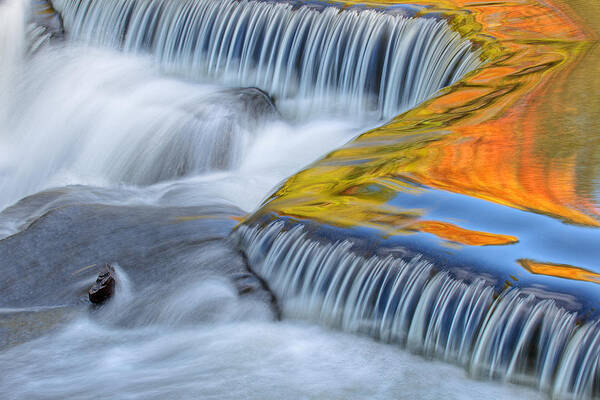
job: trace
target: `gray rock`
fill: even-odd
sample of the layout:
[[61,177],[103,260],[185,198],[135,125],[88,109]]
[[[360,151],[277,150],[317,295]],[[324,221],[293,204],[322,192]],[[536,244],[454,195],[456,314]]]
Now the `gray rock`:
[[[273,296],[259,280],[254,279],[245,259],[230,241],[229,234],[243,212],[235,207],[212,203],[194,207],[122,206],[98,204],[70,204],[60,200],[68,189],[40,194],[44,201],[56,205],[26,225],[24,230],[0,241],[0,294],[0,346],[29,340],[55,327],[43,322],[49,310],[60,308],[65,322],[78,313],[90,313],[88,289],[98,277],[98,266],[109,260],[116,262],[116,287],[111,302],[116,301],[121,293],[120,283],[125,278],[131,294],[126,307],[118,306],[111,315],[111,324],[130,326],[152,322],[156,305],[185,289],[189,290],[208,281],[217,281],[230,285],[241,301],[258,308],[266,319],[276,319],[278,315]],[[37,213],[39,203],[34,195],[11,207],[11,212],[20,215],[19,208],[26,207],[33,213]],[[189,317],[195,322],[214,317],[200,310]],[[29,328],[21,331],[22,324],[14,323],[16,316],[26,314]],[[73,201],[85,197],[80,193],[86,189],[78,186],[79,195],[74,197]]]

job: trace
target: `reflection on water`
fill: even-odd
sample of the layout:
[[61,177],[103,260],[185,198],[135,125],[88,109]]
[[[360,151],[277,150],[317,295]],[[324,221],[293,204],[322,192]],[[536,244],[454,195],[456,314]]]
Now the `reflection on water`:
[[518,262],[528,271],[535,274],[547,275],[569,279],[600,283],[600,274],[595,273],[575,266],[560,264],[544,263],[523,259]]
[[[474,43],[487,64],[435,98],[359,138],[283,184],[258,216],[284,214],[294,220],[314,219],[333,225],[306,239],[301,228],[270,236],[243,226],[254,234],[249,260],[256,269],[265,249],[271,251],[261,273],[277,294],[299,293],[300,310],[327,320],[340,320],[339,326],[385,339],[392,331],[409,349],[467,365],[474,374],[533,384],[552,393],[597,394],[598,323],[579,324],[579,316],[594,307],[597,297],[598,159],[596,125],[598,88],[596,34],[558,4],[524,0],[519,3],[451,0],[418,12],[448,18],[451,26]],[[8,349],[0,355],[0,366],[9,371],[0,378],[13,397],[87,397],[98,381],[114,383],[112,395],[236,397],[255,388],[256,398],[291,397],[299,392],[308,397],[451,397],[452,387],[430,385],[430,375],[439,376],[442,384],[459,386],[456,397],[464,397],[461,379],[411,360],[396,365],[395,349],[364,340],[304,328],[254,320],[229,284],[190,280],[191,287],[160,281],[163,292],[145,288],[156,297],[117,304],[125,323],[115,324],[110,318],[92,322],[82,315],[58,333]],[[6,204],[58,181],[88,181],[90,176],[110,182],[157,183],[140,195],[138,188],[120,188],[110,204],[132,197],[146,205],[143,216],[172,201],[197,203],[200,197],[226,199],[232,186],[241,207],[251,209],[261,188],[288,174],[286,161],[297,146],[305,156],[333,135],[343,139],[353,131],[341,121],[322,135],[306,137],[316,129],[303,124],[288,127],[289,135],[281,135],[285,123],[269,124],[258,133],[244,157],[236,157],[235,172],[164,182],[188,172],[206,173],[221,163],[146,177],[115,174],[113,157],[132,134],[121,129],[137,114],[131,131],[142,136],[120,160],[132,160],[156,128],[140,129],[153,117],[144,115],[146,96],[138,94],[129,113],[120,95],[132,95],[135,79],[124,86],[123,63],[115,67],[114,89],[98,80],[111,70],[79,68],[80,58],[76,54],[71,64],[61,58],[54,72],[75,66],[72,72],[46,80],[41,67],[32,93],[56,83],[61,90],[46,90],[43,105],[29,102],[25,93],[15,102],[22,118],[10,132],[28,133],[37,140],[33,158],[29,141],[11,148],[15,165],[30,160],[27,187],[7,162],[3,172],[19,191],[4,193]],[[140,74],[137,60],[127,69],[147,87],[150,82],[161,83],[163,97],[155,100],[173,113],[181,93],[197,94],[199,86]],[[89,220],[100,212],[95,209],[76,207],[45,214],[41,221],[55,221],[72,236],[69,246],[84,238],[75,229],[98,228],[99,222],[68,225],[72,212]],[[99,218],[107,227],[100,239],[114,239],[125,256],[132,249],[145,250],[116,239],[115,228],[134,212],[114,205],[105,209],[117,222]],[[173,222],[163,224],[165,240],[171,240],[170,228],[211,220],[212,213],[187,215],[173,209]],[[186,258],[190,271],[196,271],[194,261],[204,259],[219,270],[231,265],[217,247],[207,261],[206,247]],[[13,233],[41,214],[45,206],[24,217],[14,209],[7,210],[4,232]],[[46,154],[52,148],[66,151],[84,143],[103,144],[73,160],[56,160]],[[325,238],[338,237],[341,226],[368,244],[351,254],[349,242],[325,244]],[[17,263],[35,267],[25,246],[13,245],[20,251],[12,265],[16,282],[26,281]],[[214,300],[226,308],[230,305],[246,318],[213,321]],[[141,227],[149,247],[157,245],[154,226],[137,220],[127,226]],[[46,104],[66,92],[82,95],[46,114]],[[108,110],[93,101],[111,89],[118,93]],[[166,267],[182,268],[184,258],[167,255]],[[63,178],[60,174],[69,169],[88,171],[88,176]],[[419,254],[412,264],[401,260],[408,248]],[[73,124],[85,115],[81,103],[95,105],[81,124]],[[73,87],[72,82],[100,83],[99,88]],[[156,165],[174,146],[164,140],[165,153],[156,154]],[[74,272],[86,271],[92,260],[73,265]],[[66,232],[49,230],[46,234],[66,238]],[[62,256],[53,239],[43,241]],[[186,232],[212,233],[207,229],[188,228]],[[206,118],[188,119],[202,128]],[[128,298],[143,292],[123,289]],[[180,150],[189,147],[185,139],[175,147]],[[9,245],[21,236],[15,235],[3,242]],[[89,64],[101,66],[99,54]],[[91,200],[108,196],[95,192]],[[225,228],[234,224],[227,214]],[[191,105],[181,104],[184,116]],[[578,3],[579,13],[589,10]],[[104,247],[115,252],[112,242]]]
[[416,230],[433,234],[443,239],[456,243],[474,246],[497,245],[515,244],[518,240],[515,236],[507,235],[495,234],[484,232],[468,230],[449,223],[437,221],[421,221],[411,226]]
[[[600,78],[600,47],[596,45],[600,7],[570,0],[499,2],[451,0],[425,11],[447,15],[453,27],[479,44],[488,63],[431,100],[399,116],[382,127],[370,131],[289,179],[246,224],[260,229],[261,248],[246,246],[261,274],[281,297],[290,298],[296,292],[308,317],[330,323],[340,314],[353,317],[336,325],[350,331],[362,331],[379,338],[392,317],[394,330],[405,325],[408,307],[398,305],[399,313],[379,304],[396,304],[396,290],[406,290],[398,298],[405,302],[424,279],[405,279],[400,271],[390,290],[393,263],[431,262],[428,282],[409,326],[421,329],[414,342],[406,341],[407,347],[447,359],[454,328],[466,325],[447,321],[467,321],[467,305],[479,304],[465,294],[479,291],[487,302],[485,322],[463,337],[477,336],[471,355],[460,359],[474,374],[533,384],[557,398],[593,397],[598,395],[599,336],[598,332],[600,209],[600,147],[598,129]],[[271,234],[272,220],[285,224],[289,232],[305,232],[316,240],[287,249],[294,257],[278,258],[283,253],[278,246],[290,233]],[[317,282],[312,292],[290,284],[319,269],[327,271],[309,276]],[[346,291],[346,282],[364,282],[352,291]],[[360,304],[337,301],[346,295]],[[584,24],[566,3],[587,19]],[[313,256],[320,247],[325,256]],[[332,302],[331,293],[340,293]]]
[[[594,274],[600,271],[596,261],[600,254],[593,243],[600,239],[597,229],[600,225],[600,138],[598,131],[600,76],[600,51],[596,43],[598,35],[599,7],[569,0],[541,3],[537,1],[497,2],[451,0],[438,2],[420,1],[415,3],[433,5],[421,13],[441,13],[448,16],[454,28],[481,46],[488,63],[433,99],[360,137],[289,180],[273,196],[263,210],[302,219],[308,218],[337,226],[374,228],[390,237],[416,236],[426,241],[433,234],[446,251],[462,255],[466,250],[462,246],[503,245],[502,263],[490,261],[497,253],[493,246],[477,251],[479,263],[496,264],[508,274],[520,270],[520,259],[547,260],[544,274],[561,278],[576,276],[564,272],[563,264],[576,265]],[[473,210],[470,198],[481,199]],[[458,201],[447,193],[460,195]]]

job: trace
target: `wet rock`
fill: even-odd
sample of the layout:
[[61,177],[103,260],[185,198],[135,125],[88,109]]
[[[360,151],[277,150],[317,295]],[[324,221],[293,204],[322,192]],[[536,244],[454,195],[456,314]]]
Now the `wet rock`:
[[[100,272],[91,265],[103,266],[106,260],[119,260],[119,269],[117,279],[123,286],[123,296],[131,301],[115,315],[111,315],[111,323],[127,326],[154,321],[157,311],[156,305],[177,294],[207,280],[248,281],[240,287],[242,302],[258,312],[264,312],[265,319],[278,319],[280,314],[274,298],[266,285],[256,286],[247,275],[253,275],[244,256],[230,239],[230,233],[244,212],[234,207],[209,200],[204,204],[191,207],[124,205],[105,205],[102,201],[112,201],[121,192],[81,186],[62,188],[30,196],[0,214],[0,221],[4,217],[20,226],[19,232],[0,240],[0,264],[2,271],[0,282],[0,348],[35,338],[59,326],[46,324],[46,314],[59,307],[67,318],[88,311],[90,282],[94,282]],[[29,328],[25,329],[12,314],[27,312]],[[128,288],[135,289],[135,296],[128,298]],[[101,318],[100,313],[93,313],[93,318]],[[92,204],[80,204],[86,201]]]
[[[277,300],[268,287],[267,283],[249,270],[247,271],[232,273],[231,278],[240,296],[253,296],[270,305],[271,309],[276,320],[281,320],[282,315]],[[242,254],[246,265],[248,260],[244,254]]]
[[77,315],[71,307],[60,307],[44,308],[5,309],[0,312],[0,350],[5,348],[15,346],[37,338],[41,336],[45,333],[59,328],[61,324],[66,323]]
[[170,134],[154,141],[152,152],[139,151],[137,146],[131,147],[132,151],[126,157],[129,161],[119,174],[119,179],[124,182],[140,185],[149,185],[159,182],[209,171],[216,171],[236,169],[241,165],[242,158],[249,139],[264,128],[264,124],[277,119],[280,115],[272,98],[265,92],[257,88],[251,87],[222,90],[183,102],[178,107],[182,117],[177,124],[169,126]]
[[267,92],[255,87],[249,87],[245,88],[240,88],[229,91],[236,96],[248,114],[256,118],[261,118],[280,115],[275,103],[275,101]]
[[259,291],[263,289],[263,285],[261,281],[254,275],[249,272],[241,272],[233,275],[232,278],[234,282],[239,294],[242,295],[251,293]]
[[58,12],[54,8],[50,1],[44,0],[31,1],[31,9],[30,22],[44,28],[52,37],[62,39],[64,36],[64,30],[62,18]]
[[30,53],[34,53],[49,42],[55,40],[63,40],[65,33],[62,18],[58,12],[54,8],[50,1],[46,0],[31,0],[31,13],[29,19],[28,30],[27,34],[29,43],[29,49]]
[[94,285],[90,288],[88,292],[90,301],[96,304],[100,304],[104,302],[110,298],[114,293],[116,282],[116,274],[114,268],[110,264],[106,264],[103,268],[98,277]]

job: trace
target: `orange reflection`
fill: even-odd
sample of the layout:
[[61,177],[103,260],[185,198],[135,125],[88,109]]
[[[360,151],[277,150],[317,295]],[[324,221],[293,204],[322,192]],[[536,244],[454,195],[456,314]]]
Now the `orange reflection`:
[[495,234],[491,233],[469,230],[460,227],[449,223],[437,221],[421,221],[411,226],[413,229],[432,234],[449,241],[461,244],[475,246],[502,245],[513,244],[518,242],[518,238],[510,235]]
[[[438,96],[399,116],[385,125],[363,134],[350,145],[332,152],[319,162],[293,176],[272,196],[258,213],[271,212],[345,227],[362,226],[375,228],[388,235],[407,235],[419,231],[433,234],[445,240],[472,246],[515,244],[519,234],[505,235],[468,230],[427,216],[428,210],[414,209],[407,210],[390,204],[399,195],[415,195],[430,188],[469,196],[521,210],[551,216],[573,225],[600,227],[600,208],[597,198],[597,187],[600,180],[600,95],[600,47],[597,43],[600,20],[600,3],[565,0],[540,1],[536,0],[501,1],[477,0],[413,0],[409,3],[431,6],[421,13],[442,13],[453,28],[478,46],[488,63],[451,87],[442,90]],[[553,276],[591,279],[593,273],[574,267],[528,262],[532,273],[553,272]],[[398,1],[348,1],[346,3],[392,4]],[[453,210],[441,207],[437,211],[450,221]],[[476,227],[483,215],[473,215],[467,226]],[[513,247],[521,252],[524,246]]]
[[534,274],[538,274],[562,278],[591,282],[596,283],[600,283],[600,274],[595,273],[582,268],[564,264],[542,263],[526,259],[518,260],[519,264],[528,271]]

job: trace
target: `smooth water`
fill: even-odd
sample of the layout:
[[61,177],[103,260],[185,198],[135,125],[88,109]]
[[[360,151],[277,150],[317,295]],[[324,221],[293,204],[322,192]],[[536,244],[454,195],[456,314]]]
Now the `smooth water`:
[[[415,20],[372,12],[294,9],[289,5],[247,2],[182,1],[178,2],[136,1],[56,2],[65,15],[68,41],[51,43],[26,55],[26,2],[5,0],[0,3],[0,210],[1,262],[25,263],[30,272],[21,281],[36,283],[18,293],[6,292],[0,307],[0,333],[18,332],[0,352],[0,392],[5,399],[109,398],[407,398],[540,397],[531,389],[470,379],[460,367],[426,360],[375,340],[286,320],[297,315],[284,309],[284,321],[276,322],[261,302],[244,296],[228,279],[194,273],[201,270],[224,271],[241,262],[224,236],[243,212],[252,212],[281,180],[395,112],[422,100],[478,64],[465,45],[440,22]],[[122,256],[116,297],[99,309],[88,308],[84,292],[96,277],[84,251],[113,252]],[[364,106],[376,93],[375,110],[350,118],[339,109]],[[105,28],[122,17],[129,6],[128,34]],[[372,58],[383,70],[378,90],[370,83]],[[352,44],[342,48],[328,41],[331,33],[351,36]],[[324,96],[336,103],[316,118],[308,119],[309,111],[322,106]],[[438,71],[431,54],[456,63],[449,71]],[[269,96],[246,86],[255,85],[276,95],[275,108]],[[194,48],[199,37],[213,43],[204,49]],[[364,68],[356,75],[349,69],[359,58]],[[161,243],[152,248],[156,230],[164,230]],[[293,51],[305,57],[300,67],[290,55]],[[202,9],[211,18],[190,22]],[[25,240],[32,244],[32,249],[10,247]],[[207,62],[195,68],[194,60],[202,55]],[[172,37],[177,28],[193,35]],[[110,37],[130,40],[129,44],[110,42]],[[202,33],[208,24],[218,26],[212,33]],[[61,268],[43,269],[57,259]],[[45,261],[29,266],[25,257]],[[408,80],[400,85],[393,70]],[[146,269],[130,269],[137,260]],[[258,48],[260,36],[269,46]],[[200,239],[188,238],[197,229]],[[189,224],[182,235],[179,224]],[[28,328],[33,336],[18,333]],[[287,83],[298,90],[282,89]],[[421,45],[430,51],[421,55]]]

